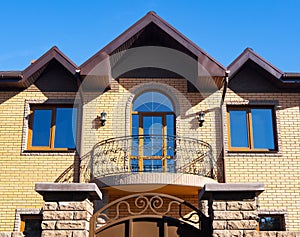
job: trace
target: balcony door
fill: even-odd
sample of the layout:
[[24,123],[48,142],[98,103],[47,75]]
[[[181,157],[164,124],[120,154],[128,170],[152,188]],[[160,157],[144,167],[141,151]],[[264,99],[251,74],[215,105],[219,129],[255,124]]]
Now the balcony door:
[[133,103],[132,112],[132,128],[133,142],[132,147],[133,147],[131,156],[130,167],[131,171],[136,172],[174,172],[174,150],[175,142],[174,138],[175,132],[175,118],[172,104],[168,97],[158,92],[146,92],[138,97]]

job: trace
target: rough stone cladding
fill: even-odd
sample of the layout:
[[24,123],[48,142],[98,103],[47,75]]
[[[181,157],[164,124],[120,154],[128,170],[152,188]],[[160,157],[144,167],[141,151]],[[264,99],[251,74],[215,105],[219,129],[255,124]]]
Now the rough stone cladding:
[[[19,92],[10,91],[0,93],[0,176],[0,231],[12,231],[14,227],[15,216],[17,208],[41,208],[43,203],[42,197],[34,191],[35,183],[40,182],[54,182],[63,172],[69,166],[74,163],[74,153],[43,153],[33,152],[26,155],[22,150],[26,144],[26,136],[24,128],[24,117],[26,104],[26,100],[41,102],[49,99],[54,100],[70,99],[74,98],[74,92],[42,92],[33,85],[26,90]],[[23,138],[25,134],[25,141]]]
[[[263,182],[265,185],[265,191],[260,195],[259,200],[260,210],[269,211],[269,213],[285,213],[287,230],[292,231],[300,231],[300,171],[300,151],[299,147],[300,141],[300,113],[299,109],[300,101],[300,97],[299,93],[239,93],[237,94],[229,89],[226,98],[226,104],[249,104],[253,103],[260,104],[277,104],[276,109],[276,120],[279,151],[274,153],[228,153],[227,121],[224,117],[224,130],[225,138],[224,142],[225,150],[225,168],[226,182]],[[226,110],[224,105],[224,112]]]

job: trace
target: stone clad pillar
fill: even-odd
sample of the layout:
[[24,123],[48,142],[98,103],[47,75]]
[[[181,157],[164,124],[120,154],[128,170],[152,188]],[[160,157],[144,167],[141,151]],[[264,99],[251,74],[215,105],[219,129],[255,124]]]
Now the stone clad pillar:
[[42,195],[45,202],[42,211],[43,211],[42,230],[42,237],[58,236],[71,237],[75,236],[78,237],[89,237],[89,222],[94,210],[93,201],[101,199],[102,195],[96,184],[72,183],[36,183],[36,191]]
[[245,237],[260,236],[257,231],[258,225],[258,212],[257,199],[259,194],[264,191],[264,185],[261,183],[244,183],[246,184],[238,183],[233,184],[223,183],[211,184],[206,184],[199,194],[199,202],[203,202],[203,200],[207,200],[208,209],[208,213],[211,223],[211,228],[214,237],[221,237],[234,236],[238,237],[242,236]]

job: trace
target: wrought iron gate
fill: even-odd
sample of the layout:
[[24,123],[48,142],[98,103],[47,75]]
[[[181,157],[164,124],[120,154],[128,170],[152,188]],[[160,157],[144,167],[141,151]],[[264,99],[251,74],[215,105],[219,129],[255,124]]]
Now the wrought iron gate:
[[135,194],[120,198],[108,204],[93,215],[90,221],[90,237],[108,237],[112,236],[117,237],[191,237],[211,236],[211,228],[209,220],[200,210],[184,200],[170,195],[154,193],[144,193],[140,194]]

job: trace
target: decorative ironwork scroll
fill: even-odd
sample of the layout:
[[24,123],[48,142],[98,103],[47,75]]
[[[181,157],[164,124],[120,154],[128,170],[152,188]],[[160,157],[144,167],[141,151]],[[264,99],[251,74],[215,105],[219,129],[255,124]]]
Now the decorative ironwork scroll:
[[195,226],[200,229],[203,222],[207,222],[207,217],[198,209],[189,203],[179,198],[169,195],[165,194],[153,193],[139,193],[120,198],[110,203],[102,208],[93,215],[91,219],[90,224],[91,232],[97,232],[98,230],[106,225],[114,223],[121,219],[134,217],[151,216],[158,216],[160,217],[169,216]]
[[[109,175],[115,174],[135,172],[159,172],[182,173],[198,175],[212,178],[216,178],[217,170],[216,163],[212,154],[212,147],[207,143],[200,140],[175,136],[149,135],[141,135],[139,136],[129,136],[109,139],[99,143],[94,146],[91,164],[91,172],[92,178],[97,178]],[[141,163],[141,159],[143,164],[141,167]]]

